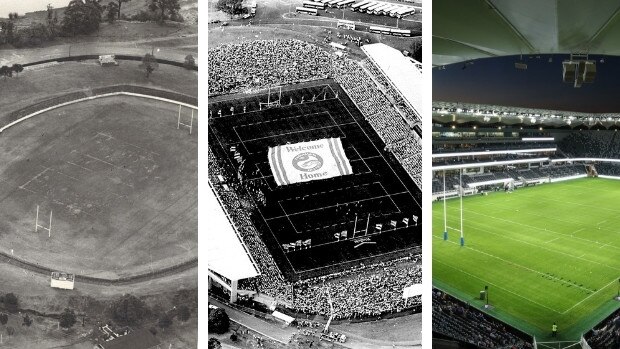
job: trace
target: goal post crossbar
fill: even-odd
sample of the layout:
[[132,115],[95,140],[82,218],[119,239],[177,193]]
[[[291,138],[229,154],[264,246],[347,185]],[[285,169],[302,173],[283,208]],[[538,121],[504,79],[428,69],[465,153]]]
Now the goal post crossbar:
[[192,133],[193,127],[194,113],[194,109],[190,107],[191,112],[191,116],[189,124],[186,123],[181,121],[182,106],[183,105],[179,104],[178,118],[177,123],[177,129],[180,129],[180,126],[188,127],[190,136]]
[[51,237],[51,233],[52,219],[53,212],[54,211],[50,210],[49,219],[49,223],[47,227],[43,226],[44,225],[39,224],[39,206],[38,204],[36,209],[35,226],[35,232],[38,232],[39,227],[40,228],[47,231],[48,233],[48,237]]

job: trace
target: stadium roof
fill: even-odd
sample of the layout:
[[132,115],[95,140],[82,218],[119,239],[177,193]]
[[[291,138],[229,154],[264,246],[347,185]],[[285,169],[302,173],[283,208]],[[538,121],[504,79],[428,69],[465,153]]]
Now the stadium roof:
[[483,104],[434,101],[432,114],[434,122],[463,124],[473,122],[481,126],[485,124],[491,125],[546,126],[574,128],[581,125],[589,127],[600,126],[607,128],[615,127],[620,121],[620,113],[589,113],[532,108],[528,108]]
[[516,1],[494,0],[476,0],[454,1],[441,0],[433,2],[433,65],[443,65],[481,58],[523,54],[578,53],[620,55],[620,3],[616,0],[581,1],[543,0],[524,0]]
[[422,73],[413,61],[406,57],[399,51],[386,45],[381,43],[365,45],[361,48],[367,55],[379,68],[415,111],[419,115],[421,115],[420,111],[423,110],[422,85]]
[[260,274],[247,248],[241,239],[232,223],[228,218],[213,190],[209,190],[209,195],[205,197],[207,210],[207,217],[209,229],[207,233],[207,244],[208,268],[213,271],[231,280],[239,280],[257,276]]

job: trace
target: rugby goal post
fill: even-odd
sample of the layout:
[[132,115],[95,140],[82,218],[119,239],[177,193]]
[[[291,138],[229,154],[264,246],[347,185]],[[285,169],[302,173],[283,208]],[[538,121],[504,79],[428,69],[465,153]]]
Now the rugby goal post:
[[277,88],[279,89],[278,96],[277,100],[271,101],[271,87],[268,87],[267,102],[259,102],[259,110],[263,110],[263,107],[267,108],[280,107],[281,105],[282,90],[282,86],[278,86]]
[[194,112],[194,108],[189,108],[191,111],[191,115],[188,124],[187,121],[181,121],[182,115],[182,107],[183,107],[180,103],[179,106],[178,116],[177,123],[177,129],[180,129],[181,126],[185,127],[189,129],[189,133],[191,136],[193,128]]
[[39,227],[40,228],[47,231],[48,233],[48,237],[51,237],[52,216],[53,211],[51,210],[50,209],[49,218],[49,223],[47,227],[43,226],[44,225],[39,224],[39,212],[40,208],[38,204],[36,209],[35,226],[35,232],[38,232]]

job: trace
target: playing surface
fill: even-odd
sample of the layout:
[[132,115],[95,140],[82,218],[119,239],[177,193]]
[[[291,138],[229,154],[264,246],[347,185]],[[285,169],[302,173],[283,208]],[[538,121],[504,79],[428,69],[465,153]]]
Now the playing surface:
[[485,303],[477,297],[485,285],[489,285],[490,314],[536,337],[537,341],[550,340],[551,325],[556,322],[559,328],[558,340],[578,340],[580,336],[620,306],[620,302],[612,300],[618,291],[620,270],[620,181],[614,180],[584,178],[565,182],[518,189],[512,193],[498,192],[483,196],[466,197],[463,201],[465,247],[459,247],[459,199],[447,200],[448,241],[443,241],[443,201],[433,204],[433,282],[435,286],[479,308]]
[[[243,181],[254,190],[261,190],[266,197],[265,204],[258,203],[259,211],[253,220],[283,272],[291,278],[304,278],[337,270],[369,259],[388,258],[408,253],[421,242],[420,225],[414,227],[413,215],[420,216],[419,198],[421,193],[401,166],[383,150],[384,144],[340,87],[330,79],[303,85],[292,86],[282,92],[282,108],[260,109],[258,103],[267,100],[266,94],[252,96],[240,95],[236,98],[218,99],[210,105],[209,143],[216,155],[231,165],[229,169],[239,167],[230,148],[235,147],[246,161],[243,170]],[[269,146],[319,139],[340,136],[346,154],[353,169],[353,175],[277,187],[269,166],[267,152]],[[312,247],[286,252],[280,245],[311,238]],[[348,230],[348,238],[336,239],[333,234]],[[375,228],[376,224],[383,224],[381,232]],[[403,224],[403,218],[409,218],[409,225]],[[313,95],[318,96],[316,102],[310,102]],[[396,228],[389,224],[392,220],[396,221]],[[369,243],[360,244],[361,239],[367,239]],[[278,91],[269,98],[278,98]],[[252,199],[257,201],[257,196],[252,193]],[[303,95],[305,102],[299,105]],[[231,106],[236,114],[231,115]]]
[[[155,270],[184,262],[197,256],[197,132],[190,135],[186,129],[176,130],[178,106],[139,98],[115,97],[94,100],[57,109],[29,119],[3,132],[0,136],[0,247],[4,253],[54,269],[86,275],[112,278]],[[51,238],[46,230],[40,228],[35,232],[36,205],[40,206],[39,224],[48,228],[50,210],[53,214]]]

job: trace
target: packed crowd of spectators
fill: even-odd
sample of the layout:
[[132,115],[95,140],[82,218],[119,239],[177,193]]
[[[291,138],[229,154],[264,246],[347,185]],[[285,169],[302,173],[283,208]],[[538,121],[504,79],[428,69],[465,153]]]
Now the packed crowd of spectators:
[[612,158],[616,159],[620,158],[620,137],[616,131],[574,131],[560,141],[558,145],[562,151],[571,157],[584,157],[607,158]]
[[528,336],[514,329],[506,327],[507,325],[485,314],[479,310],[454,298],[439,290],[434,288],[432,298],[432,325],[433,331],[462,342],[470,343],[485,349],[500,348],[523,349],[533,348],[532,344],[533,340]]
[[[416,183],[421,189],[421,139],[415,133],[404,118],[409,117],[413,120],[419,119],[412,109],[406,106],[402,98],[388,83],[381,91],[359,64],[347,59],[340,59],[315,45],[297,40],[261,40],[257,41],[222,45],[209,50],[210,71],[208,79],[210,95],[254,90],[270,86],[276,86],[323,78],[334,78],[341,85],[385,143],[387,148],[393,152]],[[382,90],[392,97],[397,107],[386,98]]]
[[226,44],[218,46],[208,51],[209,66],[208,83],[208,89],[209,95],[237,92],[271,86],[288,84],[303,81],[329,77],[331,73],[331,62],[333,58],[325,51],[312,44],[297,40],[261,40],[236,44]]
[[[505,168],[489,172],[473,174],[462,174],[462,182],[465,188],[471,184],[499,180],[497,181],[514,180],[516,185],[526,184],[535,181],[550,179],[565,178],[580,175],[586,175],[585,165],[577,164],[565,165],[559,165],[540,167],[523,168],[519,169],[515,168]],[[453,191],[458,189],[459,181],[459,176],[458,172],[453,171],[446,175],[446,191]],[[433,193],[438,193],[443,192],[443,173],[437,173],[437,177],[433,181],[432,185],[433,189]],[[620,166],[609,165],[613,167],[620,172]],[[597,166],[597,170],[601,166],[605,168],[602,164]]]
[[[209,51],[209,95],[255,90],[263,87],[281,85],[316,79],[333,78],[341,85],[385,143],[387,150],[391,151],[411,175],[417,185],[421,187],[421,139],[409,126],[399,111],[394,107],[360,65],[347,59],[339,59],[314,45],[296,40],[263,40],[246,43],[222,45]],[[393,262],[358,267],[322,278],[307,280],[293,284],[285,280],[250,218],[252,199],[244,197],[246,192],[230,181],[227,186],[213,185],[226,209],[238,228],[239,232],[261,271],[261,275],[253,279],[240,281],[240,289],[255,290],[278,299],[279,303],[298,311],[329,316],[331,312],[327,299],[332,299],[335,318],[378,316],[418,306],[421,300],[417,296],[405,302],[402,298],[403,288],[422,281],[419,255],[409,257]],[[218,174],[224,178],[232,178],[229,172],[209,149],[209,176],[212,183],[219,183]]]
[[[291,288],[284,279],[279,269],[261,238],[259,233],[252,222],[248,210],[242,205],[249,205],[249,199],[243,198],[241,193],[237,189],[235,184],[231,182],[227,184],[228,191],[222,186],[217,185],[213,187],[217,192],[228,213],[235,223],[239,233],[242,237],[247,247],[261,272],[261,275],[251,280],[245,280],[245,284],[241,283],[240,288],[250,290],[258,289],[272,296],[287,302],[292,300]],[[209,149],[208,156],[208,172],[210,183],[219,183],[218,175],[227,177],[226,171],[220,166],[218,160]]]
[[366,119],[384,142],[388,150],[392,152],[403,165],[416,184],[420,189],[422,184],[421,175],[421,139],[411,128],[402,116],[379,89],[374,82],[357,63],[345,60],[335,67],[337,71],[335,78],[355,103]]
[[[251,200],[245,197],[239,185],[230,180],[225,186],[216,184],[212,186],[217,193],[239,232],[261,272],[261,276],[240,281],[239,288],[266,294],[277,299],[281,303],[292,310],[327,316],[332,315],[327,301],[332,298],[335,318],[343,318],[377,316],[387,313],[397,312],[420,305],[420,297],[410,299],[406,305],[402,297],[403,288],[421,282],[421,259],[419,255],[413,255],[391,262],[384,262],[368,266],[360,266],[327,276],[293,283],[286,281],[260,236],[251,219],[248,207],[252,205]],[[219,176],[226,178],[230,177],[227,171],[209,149],[209,179],[211,183],[220,183]],[[329,296],[325,293],[324,289],[329,289]]]
[[327,276],[302,281],[296,284],[295,293],[294,310],[304,313],[330,315],[329,299],[333,301],[334,319],[345,319],[384,315],[421,305],[420,297],[414,297],[406,302],[402,297],[403,289],[415,283],[421,283],[422,272],[421,270],[420,255],[413,255],[403,259],[366,266],[357,267]]
[[613,349],[620,348],[620,312],[616,312],[616,313],[598,325],[584,336],[589,346],[593,349]]

